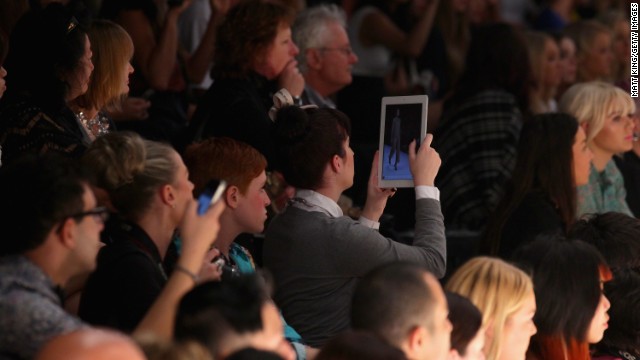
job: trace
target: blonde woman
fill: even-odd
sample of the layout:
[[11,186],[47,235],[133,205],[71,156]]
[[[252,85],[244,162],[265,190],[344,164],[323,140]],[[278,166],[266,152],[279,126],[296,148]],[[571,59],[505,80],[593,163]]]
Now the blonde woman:
[[588,184],[578,187],[578,216],[588,213],[601,213],[611,211],[621,212],[628,215],[632,214],[626,202],[626,192],[622,175],[613,160],[614,155],[626,152],[633,148],[633,132],[635,127],[632,117],[635,111],[635,104],[629,94],[616,86],[603,82],[577,83],[567,90],[560,100],[560,111],[573,115],[585,130],[587,137],[587,144],[593,153],[593,157]]
[[487,360],[524,360],[531,336],[537,332],[533,319],[536,309],[536,305],[532,282],[529,276],[521,270],[497,258],[487,257],[476,257],[461,266],[446,283],[445,290],[467,297],[482,313],[482,326],[485,330],[485,343],[483,351]]
[[530,103],[531,111],[535,114],[553,112],[557,112],[557,103],[554,98],[562,79],[562,65],[560,57],[560,49],[556,41],[549,35],[542,32],[533,31],[526,33],[525,37],[527,44],[533,80],[532,89],[530,95]]
[[92,47],[94,70],[89,81],[89,86],[87,92],[75,99],[70,106],[83,126],[86,137],[92,141],[98,136],[108,133],[112,127],[110,118],[103,111],[107,107],[120,106],[124,98],[129,91],[129,76],[134,70],[130,62],[134,51],[132,39],[122,27],[108,20],[95,20],[88,32]]
[[611,31],[604,25],[594,20],[583,20],[570,25],[566,29],[566,34],[573,39],[576,45],[577,53],[577,81],[582,82],[600,80],[608,80],[611,74],[611,64],[613,60]]

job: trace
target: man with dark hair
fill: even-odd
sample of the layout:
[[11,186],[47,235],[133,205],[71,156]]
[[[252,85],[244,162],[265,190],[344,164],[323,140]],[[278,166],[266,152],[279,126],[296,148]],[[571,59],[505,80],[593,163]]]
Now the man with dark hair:
[[54,154],[48,154],[40,157],[30,156],[0,168],[0,227],[14,238],[6,237],[0,244],[0,329],[0,355],[15,358],[32,358],[45,342],[58,335],[76,330],[84,326],[80,320],[63,310],[60,289],[74,276],[88,273],[95,268],[97,253],[100,247],[99,233],[108,214],[105,208],[96,207],[96,200],[87,182],[73,161]]
[[176,340],[194,340],[207,347],[215,358],[229,358],[249,352],[265,352],[265,356],[274,356],[274,352],[284,359],[295,359],[295,353],[284,337],[282,324],[277,308],[271,300],[261,277],[255,274],[245,274],[220,282],[207,282],[196,287],[186,294],[180,302],[176,318],[174,332]]
[[613,269],[628,268],[640,269],[640,220],[636,218],[622,213],[614,212],[609,212],[600,214],[593,214],[588,216],[584,216],[573,225],[569,230],[568,237],[574,239],[585,241],[595,246],[601,253],[607,262],[608,266]]
[[371,331],[392,345],[404,351],[407,358],[414,360],[443,360],[447,358],[449,351],[452,326],[448,319],[448,308],[444,293],[437,279],[422,266],[404,262],[396,262],[376,268],[363,277],[356,287],[353,298],[351,312],[352,327],[356,330]]

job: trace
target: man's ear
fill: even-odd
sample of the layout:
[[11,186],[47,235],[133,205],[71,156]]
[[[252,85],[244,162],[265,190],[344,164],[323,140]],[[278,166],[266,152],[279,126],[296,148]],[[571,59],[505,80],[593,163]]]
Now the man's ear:
[[408,358],[413,359],[421,358],[425,348],[427,346],[429,338],[429,333],[425,327],[419,326],[415,326],[409,333],[405,343],[405,352]]
[[77,224],[75,220],[71,218],[66,218],[61,224],[57,233],[59,238],[60,243],[64,246],[70,249],[75,248],[76,244],[75,231]]
[[316,70],[318,70],[323,67],[322,66],[323,61],[320,52],[320,50],[316,49],[307,49],[305,56],[308,68]]
[[233,209],[237,208],[239,204],[239,200],[240,192],[238,187],[236,186],[229,186],[225,191],[225,196],[224,194],[226,204],[229,208]]

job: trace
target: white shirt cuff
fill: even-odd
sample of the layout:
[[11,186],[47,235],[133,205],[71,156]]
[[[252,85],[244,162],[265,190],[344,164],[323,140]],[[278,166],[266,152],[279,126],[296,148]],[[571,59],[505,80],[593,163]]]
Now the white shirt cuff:
[[379,230],[380,224],[380,223],[366,218],[362,216],[361,216],[358,221],[363,225],[376,230]]
[[415,188],[416,200],[423,199],[433,199],[439,201],[440,199],[440,193],[438,188],[434,186],[420,185],[422,186],[416,186]]

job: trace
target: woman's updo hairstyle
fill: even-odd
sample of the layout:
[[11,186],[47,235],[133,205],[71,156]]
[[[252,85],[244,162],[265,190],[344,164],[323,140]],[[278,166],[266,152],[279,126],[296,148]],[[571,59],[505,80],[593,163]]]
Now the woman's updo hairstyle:
[[110,133],[97,138],[91,145],[83,157],[84,166],[92,172],[97,186],[107,191],[110,201],[120,215],[129,220],[134,221],[138,220],[151,205],[153,197],[158,187],[167,184],[172,184],[175,180],[178,167],[176,163],[174,154],[177,154],[170,145],[144,139],[135,133],[123,131]]
[[321,185],[324,168],[334,155],[342,157],[346,156],[343,144],[349,138],[351,129],[349,118],[343,113],[337,110],[328,108],[302,108],[295,106],[285,106],[278,110],[275,117],[275,127],[276,149],[279,158],[282,164],[282,172],[287,182],[295,187],[305,189],[316,189]]

